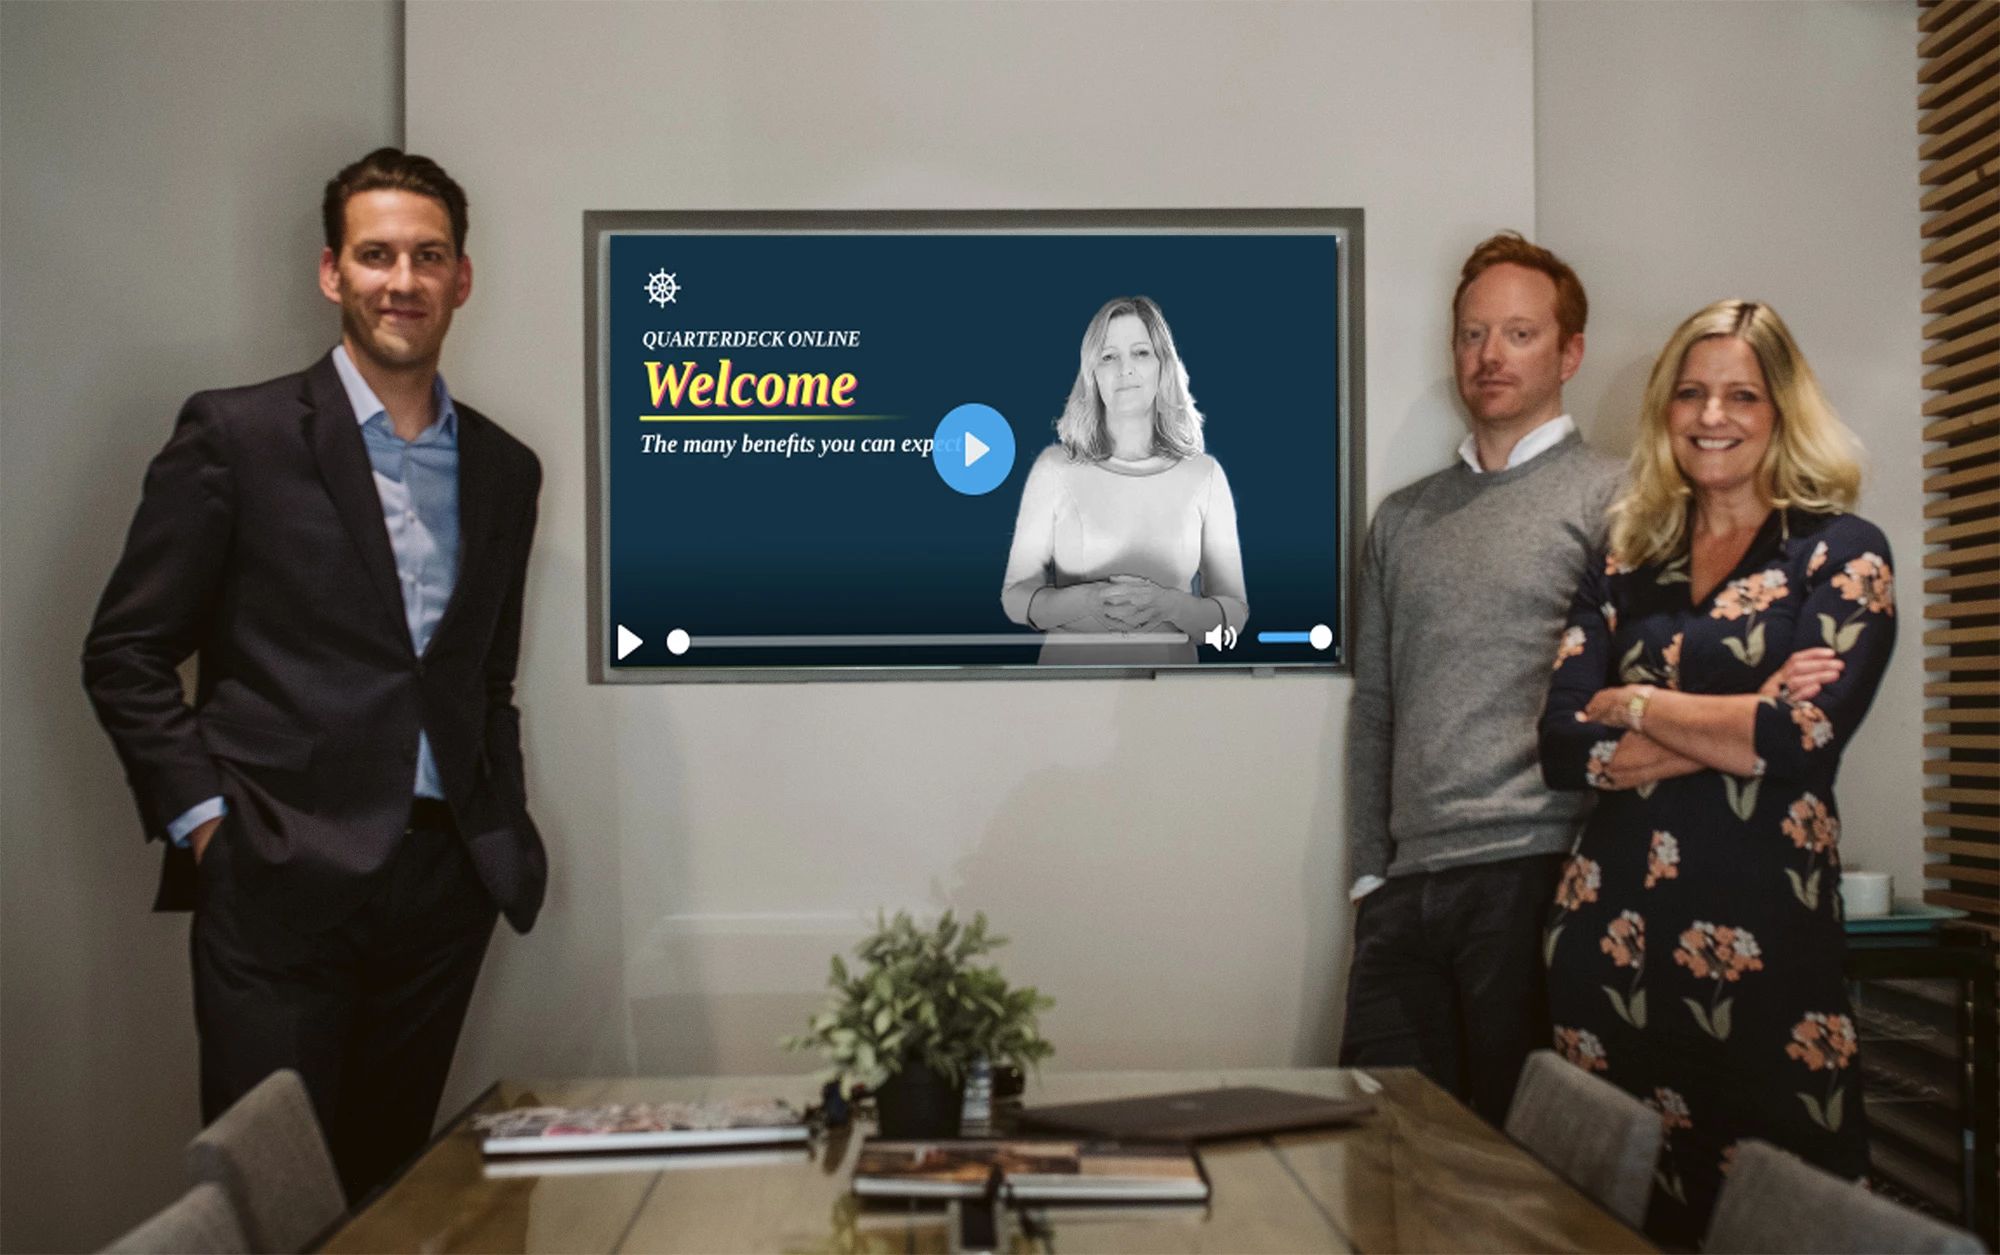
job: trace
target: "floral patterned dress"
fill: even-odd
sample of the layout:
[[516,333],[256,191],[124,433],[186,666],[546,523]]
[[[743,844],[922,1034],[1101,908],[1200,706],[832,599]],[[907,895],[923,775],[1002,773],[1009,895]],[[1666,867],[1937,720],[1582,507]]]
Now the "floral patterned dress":
[[[1875,695],[1895,638],[1893,581],[1883,533],[1859,517],[1773,510],[1736,569],[1703,601],[1692,603],[1687,556],[1630,571],[1608,561],[1579,588],[1557,658],[1542,728],[1543,771],[1553,788],[1605,790],[1564,875],[1544,938],[1556,1048],[1574,1064],[1603,1075],[1660,1112],[1664,1145],[1646,1228],[1659,1239],[1696,1246],[1739,1138],[1757,1136],[1852,1179],[1868,1166],[1853,1020],[1844,982],[1837,807],[1832,790],[1840,756]],[[1712,770],[1613,792],[1601,772],[1624,732],[1575,718],[1600,688],[1639,683],[1703,694],[1752,694],[1795,650],[1832,646],[1846,664],[1839,678],[1809,701],[1767,697],[1756,711],[1757,773],[1740,778]]]

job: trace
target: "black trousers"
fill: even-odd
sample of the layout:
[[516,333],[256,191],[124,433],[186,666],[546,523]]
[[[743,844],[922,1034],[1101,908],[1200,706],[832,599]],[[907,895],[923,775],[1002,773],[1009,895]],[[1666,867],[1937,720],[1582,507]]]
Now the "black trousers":
[[1539,942],[1566,856],[1551,854],[1394,878],[1359,901],[1341,1060],[1343,1066],[1413,1066],[1464,1101],[1492,1124],[1502,1125],[1527,1054],[1551,1042],[1546,979]]
[[332,928],[305,933],[259,902],[232,859],[227,819],[206,851],[197,871],[198,894],[191,943],[205,1124],[273,1071],[290,1066],[302,1074],[350,1202],[387,1179],[428,1141],[463,1019],[498,914],[442,804],[418,803],[404,838],[362,907]]

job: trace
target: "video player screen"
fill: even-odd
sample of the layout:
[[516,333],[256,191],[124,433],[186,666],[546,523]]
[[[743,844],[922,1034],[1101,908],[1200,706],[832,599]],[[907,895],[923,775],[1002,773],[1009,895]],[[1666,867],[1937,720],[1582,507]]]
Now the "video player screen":
[[1358,210],[1119,213],[590,213],[586,221],[593,537],[593,677],[603,681],[1127,675],[1198,669],[1326,669],[1346,666],[1349,572],[1359,487]]

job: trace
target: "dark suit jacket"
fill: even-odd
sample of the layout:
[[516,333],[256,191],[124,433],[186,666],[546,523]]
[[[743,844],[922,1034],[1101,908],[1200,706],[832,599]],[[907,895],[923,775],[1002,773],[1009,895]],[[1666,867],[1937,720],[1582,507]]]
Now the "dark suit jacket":
[[[483,882],[517,931],[530,928],[543,896],[547,867],[539,835],[527,812],[514,685],[528,554],[535,525],[541,467],[533,452],[470,407],[457,402],[461,554],[454,593],[422,657],[411,647],[398,574],[363,438],[329,353],[303,373],[192,397],[147,475],[142,500],[84,646],[84,683],[123,764],[150,839],[197,802],[222,794],[231,811],[217,838],[229,840],[235,877],[305,929],[332,926],[362,902],[403,835],[410,809],[420,729],[428,732],[443,788]],[[191,909],[194,897],[193,856],[169,844],[156,909]],[[201,661],[194,709],[185,704],[176,665],[197,650]]]

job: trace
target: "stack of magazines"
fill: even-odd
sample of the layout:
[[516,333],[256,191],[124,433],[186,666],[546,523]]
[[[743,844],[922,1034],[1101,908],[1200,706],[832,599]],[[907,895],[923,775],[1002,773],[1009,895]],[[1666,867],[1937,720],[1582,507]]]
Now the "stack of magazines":
[[802,1113],[783,1101],[713,1101],[694,1103],[614,1104],[591,1107],[526,1107],[474,1115],[472,1126],[481,1135],[488,1176],[636,1170],[804,1160],[810,1130]]

